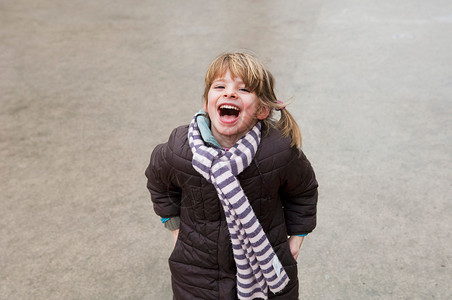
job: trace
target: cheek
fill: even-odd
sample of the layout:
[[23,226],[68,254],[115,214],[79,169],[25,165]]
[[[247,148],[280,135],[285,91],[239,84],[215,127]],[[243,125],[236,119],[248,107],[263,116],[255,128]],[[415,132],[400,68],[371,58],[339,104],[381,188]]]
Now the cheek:
[[205,105],[208,109],[212,109],[214,107],[214,103],[211,99],[210,101],[206,101],[205,104]]
[[209,102],[209,97],[207,101],[204,101],[204,106],[203,104],[204,110],[205,112],[210,113],[214,113],[216,109],[215,104],[215,100],[214,102],[211,98]]
[[209,106],[209,105],[211,102],[211,94],[209,90],[209,94],[208,92],[206,99],[205,97],[203,104],[203,107],[206,112],[208,112]]

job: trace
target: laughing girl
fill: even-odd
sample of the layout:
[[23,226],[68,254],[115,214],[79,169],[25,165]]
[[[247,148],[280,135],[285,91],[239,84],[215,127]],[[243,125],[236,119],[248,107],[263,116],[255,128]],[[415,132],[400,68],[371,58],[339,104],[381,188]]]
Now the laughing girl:
[[225,53],[216,58],[208,68],[206,76],[203,109],[195,114],[190,124],[173,130],[167,143],[159,145],[154,149],[146,174],[155,212],[161,217],[165,227],[172,231],[175,241],[174,249],[169,259],[174,299],[298,299],[297,259],[304,237],[316,227],[317,182],[311,165],[301,150],[301,135],[297,124],[282,102],[278,100],[274,92],[274,79],[268,70],[252,55],[240,52]]

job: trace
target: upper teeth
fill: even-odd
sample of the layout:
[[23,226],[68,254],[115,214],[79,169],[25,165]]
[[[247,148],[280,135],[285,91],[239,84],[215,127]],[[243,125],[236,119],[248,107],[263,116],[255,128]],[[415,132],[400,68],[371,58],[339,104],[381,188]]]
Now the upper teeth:
[[231,109],[238,110],[239,112],[239,108],[231,105],[222,105],[221,104],[220,109]]

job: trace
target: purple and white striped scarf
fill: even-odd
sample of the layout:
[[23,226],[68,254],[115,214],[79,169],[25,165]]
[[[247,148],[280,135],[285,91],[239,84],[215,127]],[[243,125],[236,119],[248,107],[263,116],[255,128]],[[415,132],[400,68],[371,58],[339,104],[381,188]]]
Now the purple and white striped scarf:
[[289,279],[265,234],[236,176],[249,166],[252,161],[260,143],[261,133],[261,126],[260,121],[242,138],[231,148],[227,151],[220,149],[205,146],[196,122],[196,114],[189,126],[188,136],[191,149],[193,153],[192,166],[215,187],[224,210],[232,243],[233,253],[237,268],[237,290],[239,299],[268,298],[268,288],[274,293],[280,292],[288,283]]

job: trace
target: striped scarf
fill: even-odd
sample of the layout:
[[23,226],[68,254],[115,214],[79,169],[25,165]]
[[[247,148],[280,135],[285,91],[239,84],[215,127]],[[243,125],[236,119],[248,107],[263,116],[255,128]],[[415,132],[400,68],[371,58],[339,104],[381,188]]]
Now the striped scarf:
[[280,292],[287,284],[289,279],[265,234],[236,176],[249,166],[253,159],[260,142],[261,132],[261,126],[260,121],[242,138],[231,148],[227,151],[205,146],[197,124],[195,116],[190,124],[188,134],[189,144],[193,153],[192,165],[207,181],[213,184],[223,207],[231,239],[234,257],[237,268],[237,291],[239,299],[254,299],[258,298],[267,299],[268,288],[274,293]]

